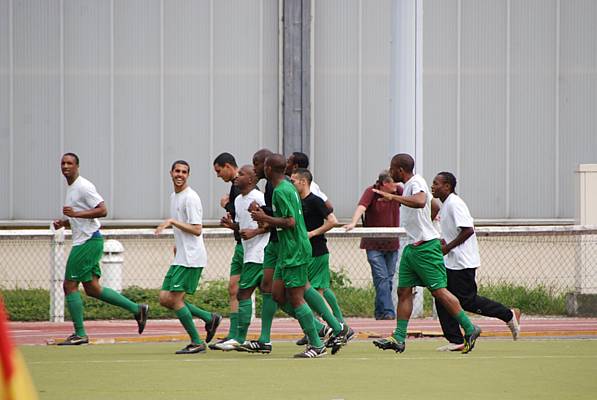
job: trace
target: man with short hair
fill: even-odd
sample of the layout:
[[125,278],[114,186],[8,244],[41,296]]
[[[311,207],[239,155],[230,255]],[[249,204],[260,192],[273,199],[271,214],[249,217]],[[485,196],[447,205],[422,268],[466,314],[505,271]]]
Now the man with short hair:
[[207,255],[202,234],[202,205],[198,194],[188,185],[187,181],[190,174],[190,165],[185,160],[177,160],[172,165],[170,173],[174,188],[170,198],[170,212],[171,218],[167,219],[155,229],[155,234],[160,235],[165,228],[173,227],[175,242],[175,257],[164,279],[159,296],[160,305],[173,310],[190,337],[191,343],[182,349],[177,351],[176,354],[206,353],[206,346],[199,336],[193,320],[193,316],[200,318],[205,322],[206,340],[209,344],[215,333],[223,317],[215,313],[211,313],[185,301],[185,294],[194,294],[198,286],[203,269],[207,266]]
[[[286,164],[285,175],[290,176],[299,168],[308,169],[309,165],[309,160],[308,156],[304,153],[300,152],[294,152],[288,157]],[[319,185],[312,180],[311,182],[310,189],[311,193],[322,199],[326,205],[330,210],[333,210],[333,206],[325,193],[320,189]]]
[[[455,176],[449,172],[440,172],[435,177],[431,188],[433,195],[442,202],[439,218],[443,240],[442,247],[447,275],[447,289],[457,297],[464,310],[481,315],[500,319],[505,322],[511,331],[513,339],[517,341],[520,331],[520,310],[507,308],[502,304],[478,295],[475,279],[476,270],[480,265],[480,257],[473,219],[465,202],[456,194],[455,189],[457,182]],[[450,342],[446,345],[439,347],[437,351],[460,351],[464,346],[464,339],[457,321],[451,316],[443,305],[438,302],[436,308],[444,336]]]
[[431,202],[432,198],[424,178],[414,172],[414,160],[410,155],[402,153],[394,156],[391,161],[390,168],[390,173],[395,181],[404,183],[403,195],[390,194],[376,189],[374,191],[390,201],[398,201],[401,205],[401,225],[405,230],[411,243],[404,248],[401,259],[399,269],[397,320],[397,326],[392,336],[382,339],[373,340],[374,345],[383,350],[393,350],[400,354],[404,351],[408,324],[413,308],[412,288],[416,286],[426,286],[431,292],[434,298],[444,306],[450,315],[454,317],[465,331],[463,355],[473,350],[477,339],[481,333],[480,327],[474,325],[466,315],[457,298],[447,290],[447,279],[439,235],[433,227],[431,217]]
[[99,280],[101,275],[100,260],[103,254],[103,248],[104,240],[99,230],[100,224],[98,218],[107,216],[107,210],[104,200],[91,182],[79,175],[79,157],[73,153],[67,153],[62,156],[61,163],[61,171],[68,184],[63,214],[66,218],[53,221],[54,229],[67,228],[72,228],[73,246],[68,258],[63,286],[65,294],[66,304],[73,322],[75,332],[58,345],[81,345],[89,342],[83,321],[83,302],[78,288],[81,281],[87,295],[127,310],[134,315],[138,325],[139,335],[144,331],[148,314],[148,304],[136,304],[121,294],[111,289],[100,285]]
[[[234,236],[236,243],[233,256],[230,265],[228,292],[229,296],[230,318],[230,322],[229,331],[225,338],[218,341],[214,344],[209,345],[210,349],[217,349],[216,344],[224,342],[238,335],[236,331],[238,324],[238,301],[237,297],[239,289],[238,285],[243,266],[243,248],[239,232],[235,229]],[[220,201],[220,206],[226,210],[226,214],[221,221],[221,225],[225,224],[225,221],[229,219],[234,221],[236,217],[235,204],[235,199],[240,193],[235,181],[238,175],[238,167],[234,156],[229,153],[225,152],[218,155],[213,162],[213,167],[217,177],[221,178],[224,182],[231,183],[229,194],[223,196]]]
[[[252,165],[246,165],[240,168],[235,184],[240,192],[235,201],[236,216],[234,221],[229,218],[223,221],[225,226],[239,233],[242,239],[243,253],[244,254],[242,271],[240,276],[238,298],[239,307],[236,334],[224,342],[215,344],[214,348],[226,351],[232,350],[251,351],[250,343],[245,341],[251,320],[252,308],[252,295],[256,287],[260,285],[263,277],[263,267],[264,251],[269,239],[269,231],[259,227],[252,218],[249,210],[253,207],[260,207],[265,205],[264,194],[256,189],[256,176]],[[263,343],[255,352],[267,353],[271,352],[271,343]],[[248,348],[241,347],[244,343]]]

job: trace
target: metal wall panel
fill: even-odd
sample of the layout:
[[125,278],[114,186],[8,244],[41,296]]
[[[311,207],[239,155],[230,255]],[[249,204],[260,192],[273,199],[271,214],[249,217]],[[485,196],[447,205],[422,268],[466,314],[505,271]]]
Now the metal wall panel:
[[597,35],[596,31],[597,11],[597,2],[591,0],[575,1],[560,1],[561,8],[560,19],[560,62],[559,111],[559,171],[555,178],[559,183],[559,217],[574,217],[574,171],[580,163],[597,163]]
[[32,0],[30,1],[13,1],[14,51],[14,156],[14,219],[30,219],[58,217],[61,203],[61,194],[64,179],[59,173],[59,157],[61,150],[61,27],[60,3],[56,1]]
[[11,216],[11,199],[12,195],[11,178],[11,145],[12,141],[11,134],[11,82],[12,78],[11,69],[11,48],[10,44],[11,34],[11,8],[8,0],[2,0],[0,3],[0,219],[9,219]]

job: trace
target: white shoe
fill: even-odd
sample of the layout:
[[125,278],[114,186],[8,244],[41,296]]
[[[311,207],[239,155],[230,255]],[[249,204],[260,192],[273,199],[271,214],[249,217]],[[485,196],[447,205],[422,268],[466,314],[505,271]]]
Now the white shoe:
[[214,348],[219,350],[226,351],[236,350],[238,346],[242,345],[237,341],[234,339],[230,339],[224,342],[214,344]]
[[513,314],[513,317],[507,324],[512,334],[513,340],[516,340],[515,341],[519,338],[520,332],[520,323],[521,313],[519,309],[515,308],[511,309],[511,310]]
[[436,349],[436,351],[444,352],[453,351],[462,351],[464,347],[464,344],[448,343],[448,344],[441,346]]

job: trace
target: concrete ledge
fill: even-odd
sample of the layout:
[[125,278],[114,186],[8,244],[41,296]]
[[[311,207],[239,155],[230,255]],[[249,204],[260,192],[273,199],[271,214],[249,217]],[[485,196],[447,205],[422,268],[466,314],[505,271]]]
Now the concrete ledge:
[[571,293],[568,293],[566,297],[566,303],[567,313],[569,316],[590,317],[597,317],[597,294],[583,294],[575,292]]

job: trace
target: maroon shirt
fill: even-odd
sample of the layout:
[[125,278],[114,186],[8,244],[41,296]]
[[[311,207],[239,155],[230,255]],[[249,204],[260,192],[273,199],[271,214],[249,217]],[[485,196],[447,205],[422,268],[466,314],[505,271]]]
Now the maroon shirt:
[[[372,185],[365,190],[358,204],[366,207],[364,224],[363,227],[400,227],[399,212],[400,203],[394,201],[377,201],[382,197],[373,191]],[[360,249],[384,251],[394,251],[399,249],[400,244],[398,239],[374,238],[361,238]],[[401,195],[403,190],[399,185],[395,194]]]

